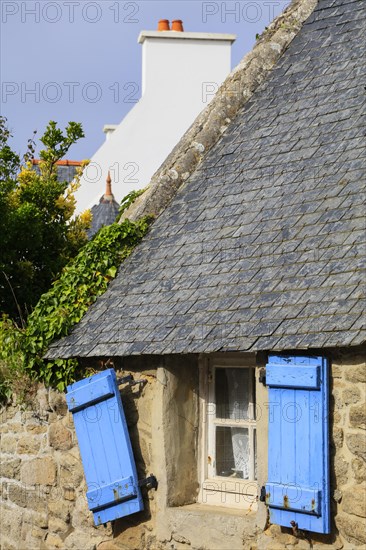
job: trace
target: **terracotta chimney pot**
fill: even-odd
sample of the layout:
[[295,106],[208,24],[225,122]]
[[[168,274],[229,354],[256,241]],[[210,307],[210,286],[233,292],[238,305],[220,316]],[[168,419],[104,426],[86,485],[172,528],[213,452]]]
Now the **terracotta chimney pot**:
[[184,32],[183,25],[183,24],[182,20],[173,20],[172,23],[172,31],[180,32]]
[[108,175],[106,181],[106,186],[105,197],[111,197],[113,196],[112,191],[111,182],[112,184],[111,175],[110,177],[110,173],[108,170]]
[[170,29],[169,20],[165,19],[160,19],[158,23],[158,31],[170,31]]

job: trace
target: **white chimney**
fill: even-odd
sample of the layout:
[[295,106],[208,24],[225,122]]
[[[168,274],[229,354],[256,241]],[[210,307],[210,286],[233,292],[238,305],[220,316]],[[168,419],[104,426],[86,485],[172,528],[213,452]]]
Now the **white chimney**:
[[231,70],[231,45],[236,35],[169,31],[142,31],[137,41],[142,44],[142,94],[153,94],[153,100],[161,103],[155,94],[169,96],[174,93],[173,102],[180,101],[186,103],[187,92],[197,100],[205,87],[203,83],[210,83],[221,84]]
[[109,139],[113,133],[118,127],[118,125],[116,124],[106,124],[103,128],[103,132],[105,133],[106,137],[106,141],[109,140]]
[[[97,203],[103,193],[104,185],[109,169],[112,177],[114,194],[118,202],[133,189],[140,189],[146,186],[153,175],[201,111],[208,105],[220,85],[231,71],[231,47],[236,35],[187,32],[182,31],[183,26],[180,20],[173,21],[174,30],[142,31],[138,39],[142,47],[142,97],[126,116],[119,125],[105,125],[106,140],[92,158],[90,165],[84,173],[79,190],[76,194],[78,213]],[[159,28],[167,28],[168,22],[163,20],[159,22]]]

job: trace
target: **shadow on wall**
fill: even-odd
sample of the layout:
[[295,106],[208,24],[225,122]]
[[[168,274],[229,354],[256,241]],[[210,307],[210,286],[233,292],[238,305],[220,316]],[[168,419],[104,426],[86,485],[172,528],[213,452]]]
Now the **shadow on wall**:
[[[139,414],[136,402],[142,395],[144,386],[139,384],[135,386],[125,385],[120,391],[122,401],[128,427],[137,471],[138,479],[141,480],[146,478],[151,473],[147,471],[147,466],[142,453],[139,429],[138,428]],[[151,517],[150,502],[147,489],[143,487],[142,493],[144,504],[144,510],[138,513],[116,520],[113,524],[113,538],[117,537],[127,530],[139,526],[143,523],[149,521]],[[124,377],[127,372],[123,372]]]

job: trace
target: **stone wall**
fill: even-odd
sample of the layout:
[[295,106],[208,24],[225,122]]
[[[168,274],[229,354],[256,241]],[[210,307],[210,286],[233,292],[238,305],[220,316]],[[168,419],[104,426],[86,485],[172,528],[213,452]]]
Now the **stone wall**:
[[[197,357],[133,359],[123,364],[124,374],[131,372],[135,379],[144,379],[146,384],[122,388],[122,396],[140,479],[154,472],[159,482],[158,491],[144,492],[145,512],[96,528],[86,503],[86,488],[71,416],[67,411],[63,395],[39,387],[31,405],[11,406],[3,410],[1,416],[0,525],[2,550],[98,549],[103,550],[187,549],[278,550],[287,548],[348,549],[363,548],[366,544],[365,526],[366,510],[366,450],[365,431],[366,425],[365,394],[366,366],[364,349],[352,353],[339,351],[332,354],[330,427],[331,431],[331,498],[333,526],[331,536],[294,537],[290,530],[273,525],[263,531],[254,514],[206,506],[194,503],[198,491],[197,480],[198,388]],[[123,365],[116,363],[117,369]]]
[[332,417],[332,453],[331,462],[333,498],[333,510],[335,514],[335,523],[345,540],[349,543],[350,548],[361,544],[366,546],[366,423],[366,369],[365,354],[355,354],[351,357],[346,353],[339,353],[334,357],[332,372],[332,392],[334,413]]
[[[329,548],[353,550],[366,547],[366,423],[366,357],[364,348],[352,352],[348,350],[334,351],[331,355],[330,385],[331,389],[330,406],[330,456],[332,536],[312,535],[313,550]],[[294,546],[298,548],[311,548],[310,540],[293,538],[290,530],[273,525],[258,538],[258,550],[278,550]]]
[[[49,550],[57,548],[71,550],[91,550],[113,539],[123,539],[123,544],[117,548],[144,548],[148,534],[152,528],[148,520],[150,507],[147,494],[145,505],[147,512],[135,516],[132,520],[120,521],[96,528],[86,502],[86,486],[71,414],[67,410],[64,394],[40,387],[32,400],[32,404],[8,407],[1,412],[0,475],[1,492],[0,505],[0,546],[2,550]],[[123,386],[122,391],[125,412],[131,436],[136,464],[142,478],[150,467],[152,429],[151,424],[151,404],[155,378],[146,369],[137,375],[133,373],[136,378],[142,377],[147,382],[144,387],[137,385],[133,387]],[[144,527],[139,527],[137,532],[133,525],[142,523]]]
[[40,388],[34,399],[34,406],[25,408],[18,406],[9,407],[3,411],[1,418],[1,506],[0,510],[1,532],[1,549],[21,550],[61,548],[90,549],[103,540],[111,531],[111,527],[94,529],[91,515],[86,510],[85,493],[85,485],[81,463],[71,417],[67,412],[65,401],[62,395]]

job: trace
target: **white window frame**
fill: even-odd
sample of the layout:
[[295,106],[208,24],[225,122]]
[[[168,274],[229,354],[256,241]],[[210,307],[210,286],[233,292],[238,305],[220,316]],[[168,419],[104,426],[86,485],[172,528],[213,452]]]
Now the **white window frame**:
[[[209,505],[229,507],[257,511],[257,481],[254,476],[254,430],[256,430],[255,410],[255,403],[251,401],[249,411],[249,419],[230,422],[230,419],[220,420],[213,413],[216,407],[215,400],[215,371],[219,368],[251,368],[255,371],[255,364],[244,357],[213,356],[200,359],[200,416],[203,421],[200,424],[200,462],[199,466],[200,482],[200,489],[198,499],[200,503]],[[215,428],[220,425],[231,427],[248,428],[251,449],[250,478],[246,480],[245,479],[217,476],[215,472]],[[250,388],[250,398],[255,395],[255,376]]]

